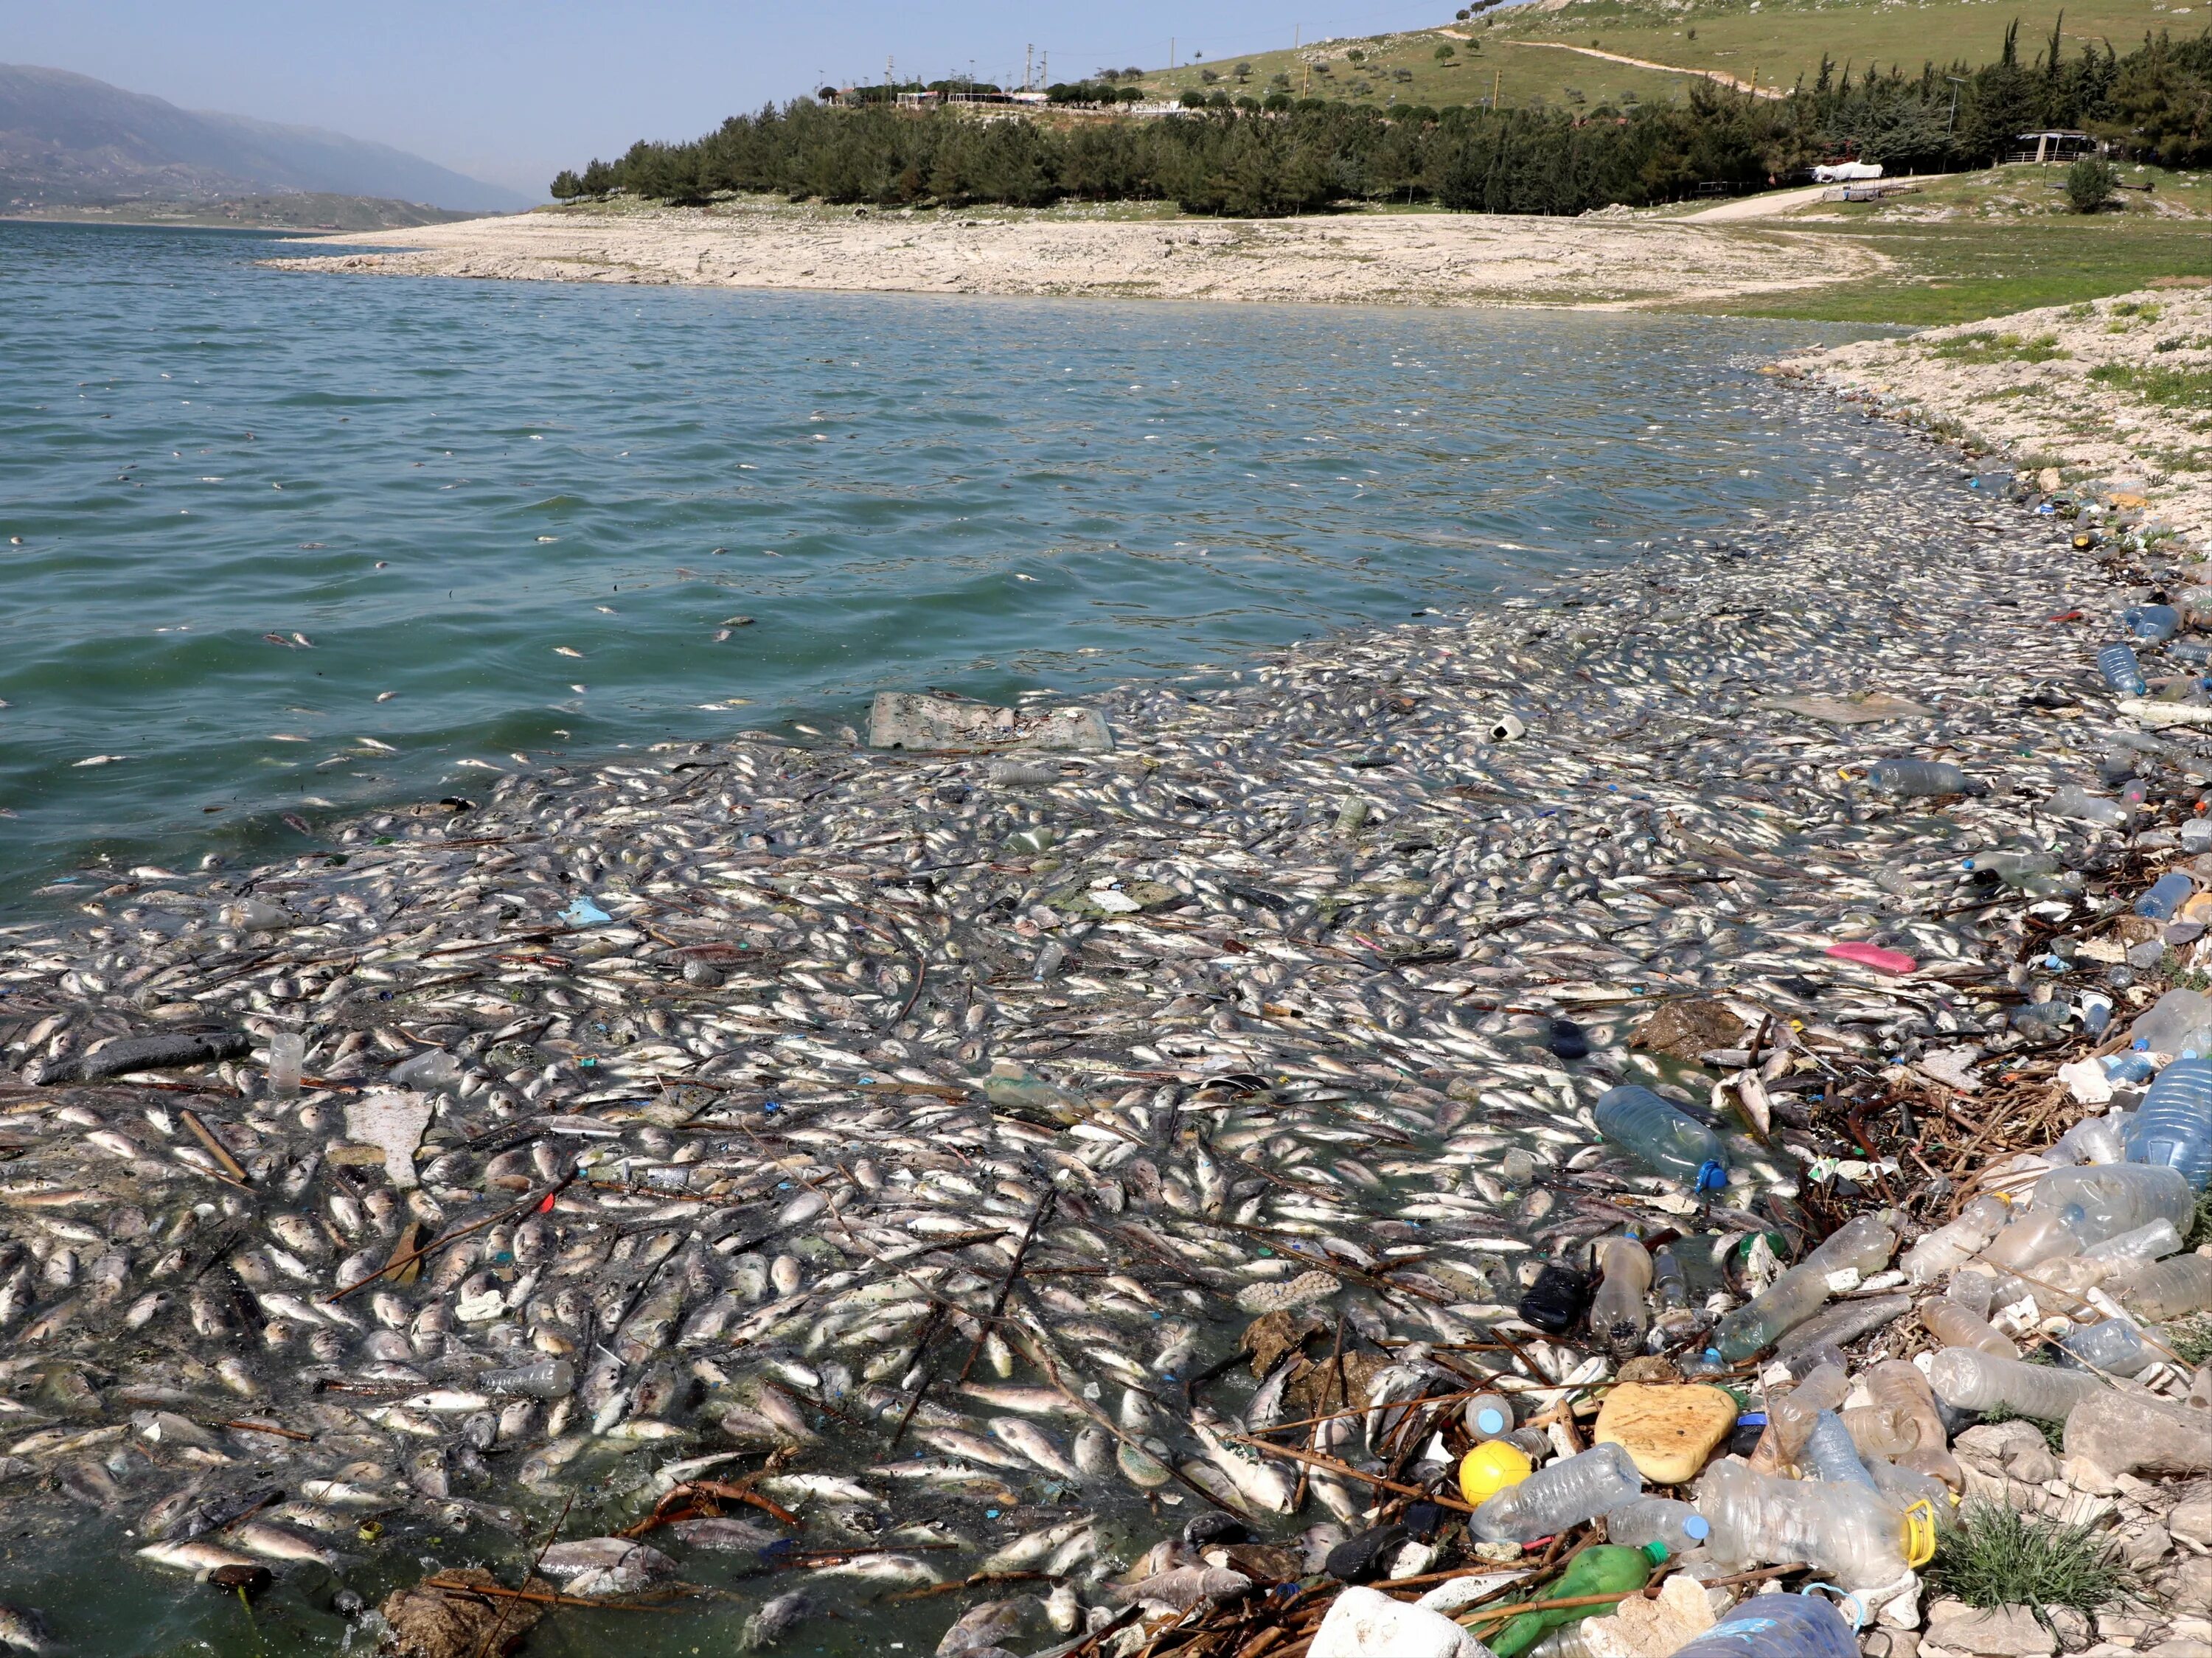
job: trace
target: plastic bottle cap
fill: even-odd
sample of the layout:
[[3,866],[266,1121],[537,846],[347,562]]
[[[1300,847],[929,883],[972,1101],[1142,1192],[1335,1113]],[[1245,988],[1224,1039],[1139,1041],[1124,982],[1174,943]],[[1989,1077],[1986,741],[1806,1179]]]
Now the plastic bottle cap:
[[1459,1482],[1463,1499],[1478,1507],[1501,1491],[1524,1481],[1534,1469],[1531,1459],[1516,1446],[1504,1440],[1490,1440],[1474,1448],[1462,1458],[1459,1470]]
[[1709,1536],[1711,1529],[1710,1522],[1704,1515],[1692,1514],[1683,1521],[1682,1527],[1685,1534],[1695,1540],[1702,1541]]
[[1479,1431],[1487,1435],[1494,1436],[1503,1433],[1509,1425],[1504,1413],[1493,1406],[1486,1406],[1477,1412],[1474,1424]]
[[1655,1566],[1664,1564],[1671,1552],[1664,1541],[1656,1540],[1643,1546],[1641,1551]]
[[1729,1170],[1717,1160],[1708,1160],[1698,1169],[1695,1189],[1699,1192],[1717,1190],[1725,1187],[1729,1179]]

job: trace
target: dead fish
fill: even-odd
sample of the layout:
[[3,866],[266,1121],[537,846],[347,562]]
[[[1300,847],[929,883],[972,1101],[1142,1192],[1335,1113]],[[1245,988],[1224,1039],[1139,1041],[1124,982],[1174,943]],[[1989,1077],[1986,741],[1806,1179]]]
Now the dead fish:
[[738,1644],[739,1650],[760,1650],[774,1645],[811,1614],[814,1604],[803,1591],[793,1591],[769,1600],[747,1619],[742,1629]]

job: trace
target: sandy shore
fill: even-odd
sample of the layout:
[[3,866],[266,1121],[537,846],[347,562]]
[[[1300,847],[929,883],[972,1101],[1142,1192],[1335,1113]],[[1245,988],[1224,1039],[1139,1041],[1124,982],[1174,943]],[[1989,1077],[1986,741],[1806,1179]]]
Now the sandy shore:
[[2151,289],[2076,306],[2048,307],[1978,323],[1924,331],[1904,339],[1864,341],[1792,358],[1787,367],[1830,387],[1872,396],[1899,413],[2040,467],[2057,466],[2069,483],[2096,479],[2125,497],[2140,496],[2149,518],[2201,549],[2212,539],[2212,441],[2205,419],[2207,399],[2185,380],[2212,371],[2212,292]]
[[840,290],[1293,302],[1616,307],[1806,288],[1876,276],[1889,262],[1873,251],[1768,230],[1744,232],[1610,216],[1571,220],[1472,216],[1356,216],[1250,222],[1087,219],[1063,213],[879,214],[744,203],[713,207],[604,212],[550,211],[345,238],[349,246],[392,249],[271,261],[283,269],[401,275]]

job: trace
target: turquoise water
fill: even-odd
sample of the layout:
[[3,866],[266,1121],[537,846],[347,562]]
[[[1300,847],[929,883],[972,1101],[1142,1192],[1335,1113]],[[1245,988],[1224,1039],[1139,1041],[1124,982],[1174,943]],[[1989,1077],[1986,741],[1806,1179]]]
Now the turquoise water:
[[1838,331],[1683,318],[807,295],[309,276],[257,268],[277,242],[233,233],[0,224],[0,909],[78,865],[303,848],[297,829],[374,803],[483,788],[498,768],[796,723],[834,738],[878,689],[939,685],[990,698],[1189,670],[1322,629],[1468,605],[1559,564],[1624,556],[1635,539],[1729,526],[1853,470],[1753,402],[1744,360]]

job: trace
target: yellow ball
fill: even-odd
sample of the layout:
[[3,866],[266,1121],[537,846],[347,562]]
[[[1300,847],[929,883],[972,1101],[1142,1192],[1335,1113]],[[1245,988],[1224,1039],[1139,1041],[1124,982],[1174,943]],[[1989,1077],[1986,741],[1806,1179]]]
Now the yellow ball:
[[1494,1440],[1478,1444],[1463,1457],[1459,1470],[1459,1485],[1465,1501],[1478,1506],[1498,1492],[1522,1482],[1533,1471],[1533,1463],[1527,1455],[1508,1441]]

